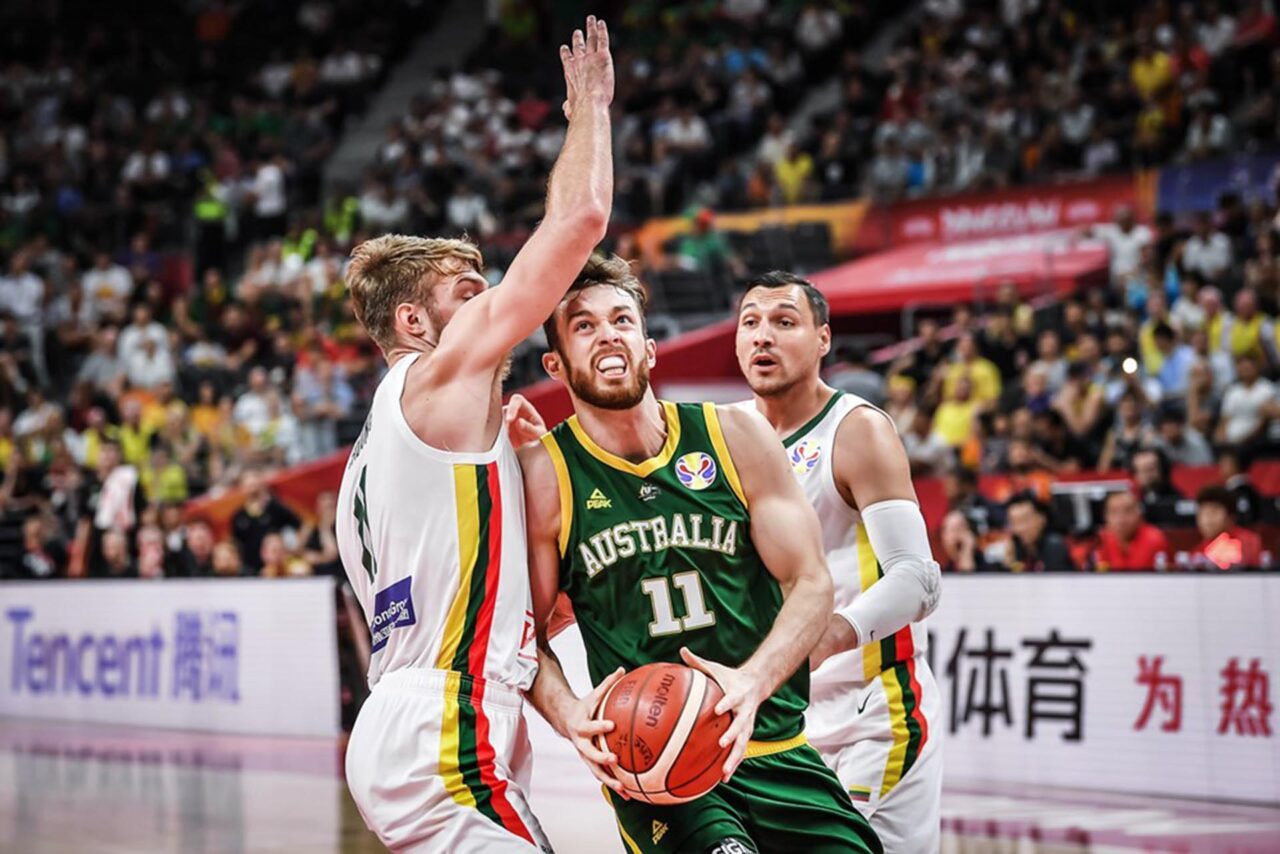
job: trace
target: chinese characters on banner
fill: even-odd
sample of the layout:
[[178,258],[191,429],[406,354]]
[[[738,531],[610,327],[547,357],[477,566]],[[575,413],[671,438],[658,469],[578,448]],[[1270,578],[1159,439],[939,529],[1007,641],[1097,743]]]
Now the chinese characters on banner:
[[[1052,723],[1063,741],[1080,741],[1084,734],[1087,665],[1084,658],[1094,646],[1092,639],[1064,637],[1058,628],[1051,628],[1044,637],[1021,638],[1017,645],[999,645],[995,627],[986,627],[979,637],[970,637],[969,628],[958,628],[943,673],[949,685],[949,732],[955,734],[971,723],[983,737],[991,737],[994,727],[1014,728],[1016,717],[1021,719],[1020,729],[1026,739],[1036,738],[1040,724]],[[1271,718],[1274,708],[1270,693],[1269,674],[1258,657],[1242,664],[1238,657],[1229,658],[1219,673],[1220,714],[1216,734],[1269,738],[1272,734]],[[1156,722],[1160,731],[1174,733],[1182,730],[1184,686],[1182,675],[1165,671],[1165,655],[1139,655],[1135,682],[1146,689],[1144,701],[1137,711],[1133,729],[1141,732]],[[1025,703],[1015,711],[1009,670],[1015,663],[1017,647],[1031,651],[1024,656]],[[931,660],[939,639],[931,630],[929,646]]]
[[238,615],[233,612],[216,612],[180,611],[175,614],[174,628],[172,693],[174,698],[184,698],[197,702],[212,700],[233,703],[239,702],[238,674],[239,670],[239,628]]

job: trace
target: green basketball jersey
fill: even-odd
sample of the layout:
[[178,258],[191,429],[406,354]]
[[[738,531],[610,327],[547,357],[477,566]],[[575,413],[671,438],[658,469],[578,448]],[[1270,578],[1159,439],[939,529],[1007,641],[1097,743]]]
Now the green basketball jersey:
[[[782,590],[764,565],[751,540],[749,511],[713,405],[661,403],[668,437],[658,456],[635,464],[603,450],[588,437],[574,416],[542,438],[557,472],[561,500],[560,585],[573,604],[594,684],[621,665],[628,670],[650,662],[679,662],[681,645],[705,658],[736,668],[752,655],[768,633],[783,602]],[[753,738],[770,741],[790,738],[801,732],[809,688],[807,665],[801,667],[758,710]]]

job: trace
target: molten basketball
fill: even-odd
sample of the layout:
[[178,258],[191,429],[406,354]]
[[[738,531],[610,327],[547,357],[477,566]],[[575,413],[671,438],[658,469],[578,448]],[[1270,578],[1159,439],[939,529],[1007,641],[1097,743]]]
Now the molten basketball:
[[713,709],[724,695],[719,685],[701,672],[677,663],[652,663],[628,672],[605,695],[594,716],[615,722],[614,730],[597,738],[599,748],[609,750],[619,758],[614,773],[630,797],[660,805],[683,803],[704,795],[718,784],[730,747],[721,748],[718,741],[732,722],[732,713],[717,715]]

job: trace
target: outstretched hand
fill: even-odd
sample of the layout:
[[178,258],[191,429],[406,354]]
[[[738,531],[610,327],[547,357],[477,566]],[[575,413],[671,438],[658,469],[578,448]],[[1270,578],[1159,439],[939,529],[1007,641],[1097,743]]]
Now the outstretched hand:
[[539,412],[523,395],[517,393],[512,395],[503,408],[503,415],[511,445],[516,448],[539,441],[542,435],[547,432],[547,427]]
[[614,93],[614,74],[608,30],[604,21],[588,15],[585,34],[582,29],[574,31],[570,45],[560,46],[560,56],[564,71],[566,86],[566,98],[563,108],[566,119],[571,119],[574,105],[582,99],[592,99],[607,107],[612,101]]
[[691,652],[687,647],[681,647],[681,656],[686,664],[702,672],[717,683],[724,692],[724,696],[717,704],[714,711],[717,715],[732,711],[733,721],[719,741],[719,747],[733,746],[723,767],[722,780],[728,781],[744,758],[753,731],[757,709],[764,699],[758,682],[739,668],[733,668],[704,659]]

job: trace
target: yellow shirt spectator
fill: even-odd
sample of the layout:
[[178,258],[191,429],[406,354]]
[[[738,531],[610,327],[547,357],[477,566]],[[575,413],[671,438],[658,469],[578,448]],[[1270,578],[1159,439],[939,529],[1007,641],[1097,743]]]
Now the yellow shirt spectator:
[[784,157],[775,163],[775,177],[782,193],[783,199],[786,204],[795,204],[801,200],[806,183],[813,171],[813,161],[809,154],[801,152],[790,158]]
[[1152,51],[1145,56],[1139,55],[1131,64],[1131,80],[1142,100],[1150,100],[1168,86],[1172,79],[1171,61],[1169,55],[1162,51]]
[[948,446],[956,448],[966,445],[972,434],[974,416],[979,404],[973,400],[962,401],[951,399],[943,402],[935,412],[933,430]]
[[982,357],[978,357],[969,363],[959,362],[950,366],[944,379],[943,392],[944,399],[954,397],[956,385],[962,377],[968,377],[972,390],[972,398],[979,403],[995,402],[999,399],[1002,389],[1002,382],[999,370],[992,362]]
[[118,437],[124,461],[129,464],[142,467],[149,457],[150,441],[155,432],[141,425],[135,427],[125,424],[120,427]]

